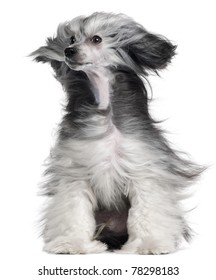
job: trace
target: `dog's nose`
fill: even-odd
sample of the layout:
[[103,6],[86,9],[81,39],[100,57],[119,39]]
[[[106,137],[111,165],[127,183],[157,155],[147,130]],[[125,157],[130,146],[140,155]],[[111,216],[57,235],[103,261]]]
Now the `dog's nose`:
[[77,49],[73,47],[68,47],[70,48],[66,48],[64,52],[65,52],[65,56],[69,58],[71,58],[73,55],[77,53]]

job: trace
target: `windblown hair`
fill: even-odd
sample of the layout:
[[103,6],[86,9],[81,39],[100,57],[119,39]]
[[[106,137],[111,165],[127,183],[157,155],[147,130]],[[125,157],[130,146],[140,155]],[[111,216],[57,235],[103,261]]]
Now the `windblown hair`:
[[148,109],[149,100],[146,85],[146,76],[151,72],[156,72],[166,67],[175,54],[176,47],[166,38],[149,32],[134,20],[122,14],[95,13],[88,17],[81,16],[59,25],[56,36],[47,40],[46,44],[31,54],[37,62],[49,63],[54,70],[56,78],[62,85],[67,94],[67,103],[64,116],[60,126],[58,139],[51,153],[49,165],[46,174],[48,178],[43,187],[44,193],[51,198],[44,215],[44,229],[45,251],[56,253],[82,253],[101,252],[107,249],[105,243],[111,248],[122,248],[122,252],[131,252],[143,254],[156,254],[172,252],[183,238],[190,240],[190,230],[185,220],[180,204],[184,190],[198,178],[203,169],[172,148],[151,116]]

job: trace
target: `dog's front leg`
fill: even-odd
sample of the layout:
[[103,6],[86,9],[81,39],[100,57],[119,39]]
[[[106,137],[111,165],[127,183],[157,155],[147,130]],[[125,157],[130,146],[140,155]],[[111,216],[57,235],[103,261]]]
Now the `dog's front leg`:
[[78,181],[62,186],[59,190],[51,199],[50,205],[48,207],[44,218],[45,222],[44,237],[45,243],[44,250],[50,253],[76,254],[95,253],[106,251],[106,245],[93,239],[96,226],[94,216],[93,195],[86,182],[82,181]]
[[129,196],[131,205],[127,223],[129,238],[126,244],[122,248],[120,252],[125,253],[154,254],[161,254],[173,252],[176,248],[177,242],[182,232],[183,223],[181,217],[181,213],[177,201],[175,201],[175,196],[170,189],[162,186],[156,181],[140,182],[136,181],[131,184],[129,192]]

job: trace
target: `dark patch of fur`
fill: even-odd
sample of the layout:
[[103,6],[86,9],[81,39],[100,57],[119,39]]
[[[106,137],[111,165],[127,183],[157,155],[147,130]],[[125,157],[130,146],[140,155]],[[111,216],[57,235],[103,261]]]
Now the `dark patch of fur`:
[[128,238],[128,234],[126,233],[122,235],[117,234],[114,232],[107,229],[106,228],[103,232],[103,234],[96,239],[100,241],[103,243],[107,244],[109,250],[117,250],[121,249],[122,246],[127,242]]
[[[95,238],[108,245],[108,249],[112,250],[115,249],[120,249],[122,246],[128,239],[127,224],[128,212],[130,205],[128,201],[123,204],[123,208],[118,210],[119,211],[114,210],[110,211],[102,209],[96,211],[95,214],[95,218],[97,226],[96,235],[99,235]],[[102,226],[102,231],[101,229]]]
[[143,35],[143,36],[142,40],[131,43],[125,50],[130,56],[132,58],[136,65],[141,65],[144,69],[156,71],[165,68],[175,54],[175,49],[176,51],[177,46],[172,45],[170,41],[166,39],[166,38],[142,31]]

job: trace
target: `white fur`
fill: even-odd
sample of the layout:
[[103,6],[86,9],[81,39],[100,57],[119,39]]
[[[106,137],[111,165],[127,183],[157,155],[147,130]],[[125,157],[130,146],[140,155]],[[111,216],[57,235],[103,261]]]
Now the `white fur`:
[[[112,130],[103,140],[88,141],[76,140],[69,140],[60,145],[56,146],[52,152],[56,160],[52,163],[60,182],[56,187],[57,192],[46,211],[45,217],[46,221],[45,239],[46,241],[45,250],[49,252],[78,253],[100,252],[106,250],[106,246],[97,241],[93,241],[96,227],[94,217],[94,211],[97,207],[98,200],[109,209],[113,204],[117,203],[122,193],[129,196],[131,205],[129,212],[128,223],[129,241],[122,247],[122,252],[139,253],[143,254],[150,253],[166,253],[174,250],[182,226],[176,217],[182,213],[175,202],[178,198],[174,191],[170,189],[165,190],[157,179],[162,170],[156,168],[157,154],[141,141],[128,137],[123,137],[113,124],[102,117],[98,122],[98,134],[107,129]],[[164,180],[170,175],[163,172]]]
[[[69,22],[59,25],[56,38],[48,38],[46,46],[40,48],[31,54],[38,61],[49,62],[53,68],[57,77],[67,92],[68,102],[66,109],[66,115],[61,123],[60,136],[55,146],[52,150],[47,174],[50,176],[44,186],[45,192],[51,196],[44,214],[44,229],[45,251],[53,253],[98,253],[107,250],[107,245],[95,240],[96,225],[95,216],[95,210],[115,210],[123,209],[122,205],[127,206],[123,198],[128,198],[130,205],[127,226],[129,238],[120,251],[124,253],[157,254],[173,252],[183,236],[186,240],[190,233],[184,218],[184,212],[180,209],[181,191],[200,175],[201,170],[192,163],[180,157],[177,152],[172,149],[149,115],[148,108],[148,97],[140,76],[145,77],[148,71],[156,71],[165,67],[175,53],[175,47],[167,39],[147,32],[143,27],[124,15],[118,15],[102,13],[96,13],[88,17],[78,17]],[[94,41],[95,36],[100,36],[100,43]],[[86,73],[75,73],[75,71],[81,71]]]

